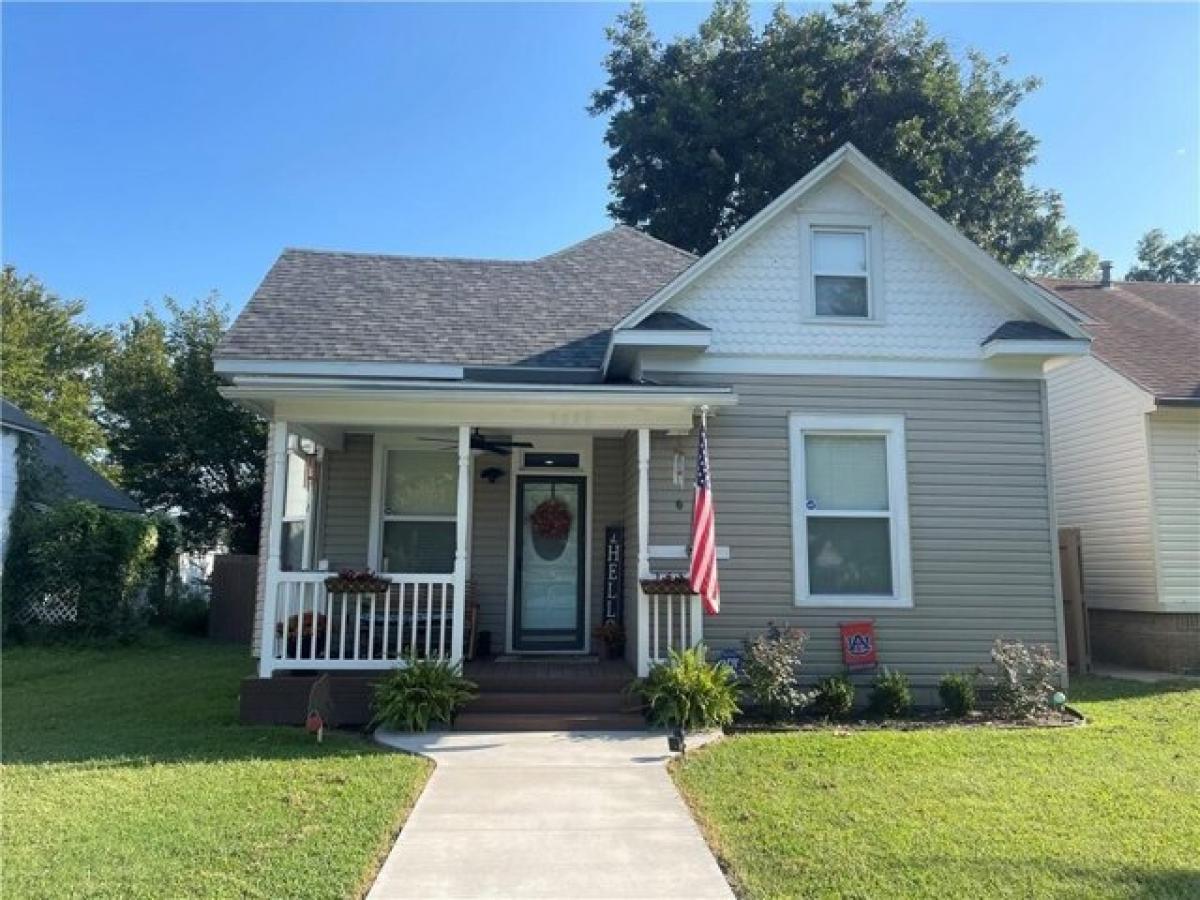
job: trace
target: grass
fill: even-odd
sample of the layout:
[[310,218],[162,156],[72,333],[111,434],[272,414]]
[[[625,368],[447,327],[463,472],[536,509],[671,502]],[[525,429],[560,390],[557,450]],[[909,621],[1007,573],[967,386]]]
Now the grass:
[[1144,685],[1104,679],[1075,679],[1071,700],[1092,722],[1085,727],[1038,730],[954,729],[912,732],[800,733],[733,737],[696,753],[672,771],[741,897],[1083,897],[1200,898],[1200,683]]
[[359,735],[335,733],[320,744],[300,729],[244,727],[236,723],[237,682],[251,670],[245,649],[164,638],[147,646],[108,650],[18,647],[5,650],[3,672],[3,867],[0,891],[5,897],[232,897],[349,898],[364,892],[429,773],[426,761],[378,750]]

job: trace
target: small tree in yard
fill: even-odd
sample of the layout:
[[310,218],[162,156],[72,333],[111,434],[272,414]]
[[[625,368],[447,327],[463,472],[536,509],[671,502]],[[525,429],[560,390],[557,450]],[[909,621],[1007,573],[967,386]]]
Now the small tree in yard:
[[757,706],[770,718],[776,720],[789,716],[809,702],[809,695],[802,691],[798,680],[802,657],[808,636],[806,632],[796,627],[769,623],[767,631],[750,641],[744,642],[744,651],[741,669],[749,694]]
[[999,714],[1014,718],[1027,718],[1049,709],[1050,698],[1057,688],[1057,677],[1064,668],[1048,645],[1029,647],[1020,641],[996,639],[990,656],[998,669],[994,684],[995,707]]

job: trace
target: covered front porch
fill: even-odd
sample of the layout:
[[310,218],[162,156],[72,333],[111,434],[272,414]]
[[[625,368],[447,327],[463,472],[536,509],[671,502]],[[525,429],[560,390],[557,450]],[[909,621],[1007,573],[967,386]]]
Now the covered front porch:
[[[426,389],[382,405],[376,392],[343,394],[341,400],[262,388],[251,398],[246,387],[226,389],[244,401],[258,402],[271,415],[256,647],[260,678],[319,673],[374,674],[412,658],[516,660],[530,656],[564,662],[605,653],[596,627],[616,621],[624,635],[623,663],[642,676],[672,648],[692,647],[703,639],[703,622],[698,600],[689,594],[646,595],[638,581],[652,573],[652,503],[690,504],[692,474],[681,451],[652,456],[651,447],[691,448],[694,417],[700,406],[717,407],[731,401],[730,394],[675,388],[582,390],[493,391],[483,403],[478,396],[432,400]],[[676,545],[658,568],[684,569],[687,561]]]

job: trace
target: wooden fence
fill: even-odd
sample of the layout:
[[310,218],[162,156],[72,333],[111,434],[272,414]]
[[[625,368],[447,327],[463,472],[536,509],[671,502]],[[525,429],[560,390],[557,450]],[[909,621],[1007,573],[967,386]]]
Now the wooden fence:
[[211,581],[211,593],[208,635],[211,639],[245,644],[249,646],[252,640],[254,628],[258,559],[256,555],[224,554],[215,557]]
[[1084,602],[1082,555],[1080,532],[1079,528],[1059,528],[1058,537],[1067,657],[1069,669],[1076,672],[1088,672],[1091,667],[1091,658],[1086,606]]

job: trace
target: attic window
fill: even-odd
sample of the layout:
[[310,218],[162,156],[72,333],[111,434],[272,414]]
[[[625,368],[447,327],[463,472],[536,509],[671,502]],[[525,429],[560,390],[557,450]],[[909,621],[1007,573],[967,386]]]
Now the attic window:
[[870,282],[868,262],[869,233],[867,229],[836,229],[814,228],[812,232],[812,260],[814,313],[820,317],[851,318],[870,318]]
[[872,213],[830,211],[805,213],[800,216],[801,234],[801,309],[806,321],[828,325],[882,324],[884,316],[884,293],[882,277],[882,216]]

